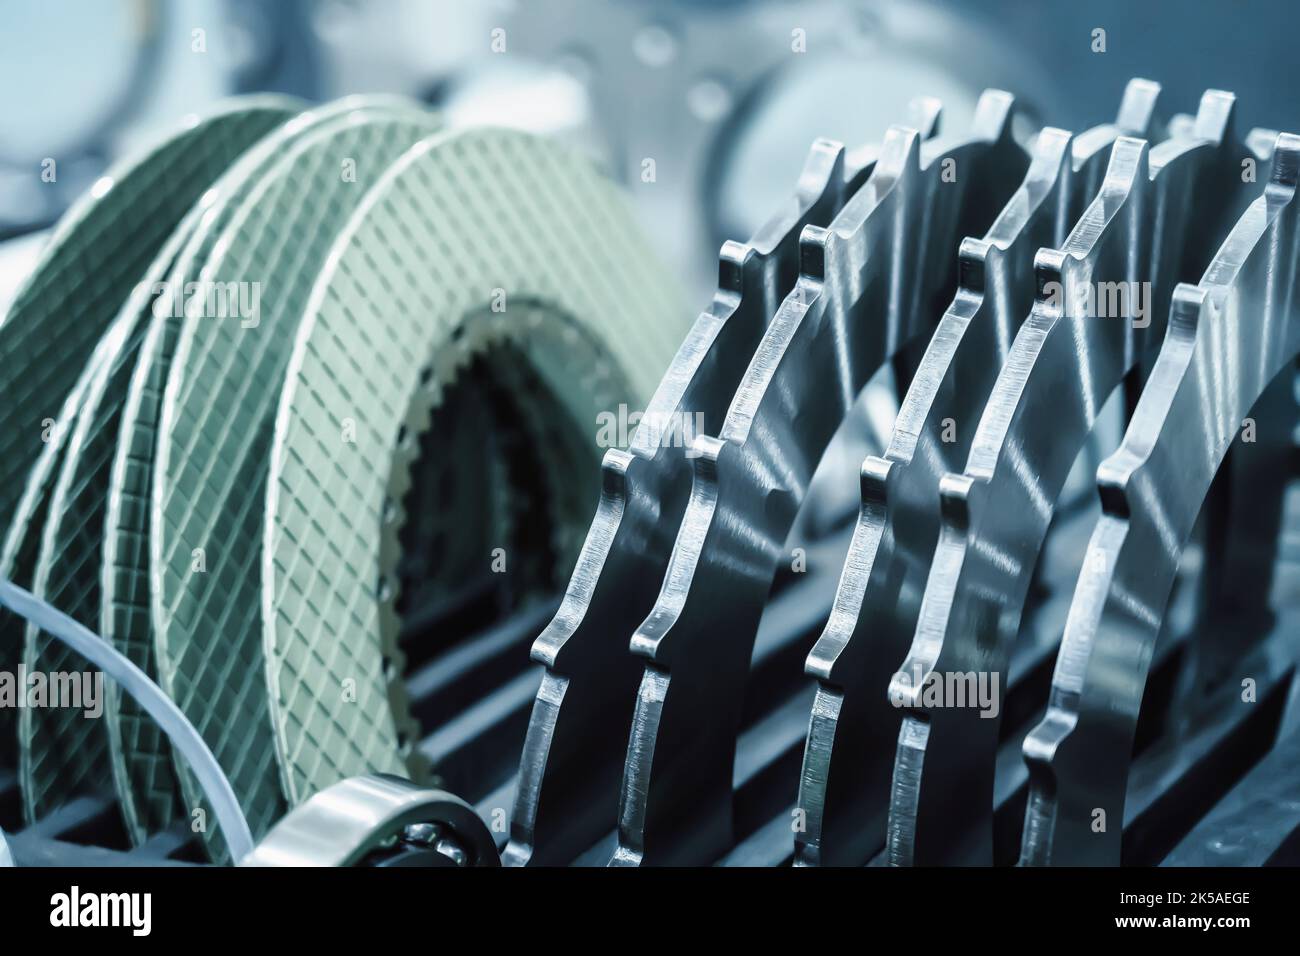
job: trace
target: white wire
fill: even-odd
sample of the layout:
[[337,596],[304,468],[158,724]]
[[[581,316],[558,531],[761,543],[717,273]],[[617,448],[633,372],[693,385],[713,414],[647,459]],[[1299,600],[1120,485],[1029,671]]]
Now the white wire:
[[[253,840],[247,821],[224,772],[197,730],[163,690],[132,662],[99,636],[31,593],[0,577],[0,603],[67,645],[114,680],[144,708],[165,733],[194,773],[211,805],[233,859],[237,862],[253,850]],[[0,866],[9,854],[0,834]]]

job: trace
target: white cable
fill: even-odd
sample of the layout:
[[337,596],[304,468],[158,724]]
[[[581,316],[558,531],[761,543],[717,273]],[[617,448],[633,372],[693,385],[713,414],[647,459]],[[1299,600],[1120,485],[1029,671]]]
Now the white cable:
[[[253,839],[246,819],[226,776],[198,731],[159,686],[126,657],[94,633],[37,597],[7,580],[0,578],[0,603],[67,645],[114,680],[142,706],[162,729],[195,774],[211,805],[234,860],[238,861],[253,850]],[[0,835],[0,866],[9,854]]]

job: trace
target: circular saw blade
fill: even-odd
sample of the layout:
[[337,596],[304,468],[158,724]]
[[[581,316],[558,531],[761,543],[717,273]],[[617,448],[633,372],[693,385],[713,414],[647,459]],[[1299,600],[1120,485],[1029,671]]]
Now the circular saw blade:
[[[398,107],[386,100],[363,106],[292,143],[258,181],[221,236],[200,273],[200,288],[239,296],[239,308],[220,309],[212,299],[190,298],[163,398],[151,501],[150,558],[152,577],[151,612],[160,683],[203,734],[229,776],[256,837],[265,832],[284,812],[268,715],[257,618],[256,556],[272,417],[294,331],[309,292],[335,236],[370,186],[404,149],[436,128],[436,119],[418,109]],[[186,767],[178,764],[182,792],[190,809],[203,807],[202,792]],[[228,856],[222,836],[210,828],[203,830],[206,845],[217,860]]]
[[[331,268],[319,281],[298,337],[276,423],[263,552],[263,623],[272,710],[288,795],[296,802],[353,773],[401,766],[404,741],[398,736],[406,715],[393,713],[393,666],[385,673],[392,589],[380,581],[389,456],[412,396],[422,387],[436,394],[469,358],[505,338],[524,353],[574,422],[597,424],[597,414],[649,396],[684,329],[675,288],[665,279],[615,188],[583,161],[550,142],[516,132],[477,130],[440,135],[414,148],[374,190],[331,255]],[[481,561],[492,562],[492,544],[485,541]],[[343,440],[350,422],[354,441]]]

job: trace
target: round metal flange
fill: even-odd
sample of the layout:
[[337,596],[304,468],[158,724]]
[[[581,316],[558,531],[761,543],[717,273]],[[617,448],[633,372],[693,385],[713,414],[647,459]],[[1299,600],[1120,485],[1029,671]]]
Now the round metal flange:
[[424,789],[400,777],[376,773],[342,780],[309,798],[280,821],[240,864],[244,866],[350,866],[381,861],[404,848],[427,853],[422,864],[493,868],[500,863],[495,843],[487,826],[463,800],[442,791]]
[[[288,145],[260,175],[220,236],[198,274],[200,289],[216,290],[217,299],[189,298],[162,400],[150,513],[151,614],[160,683],[200,730],[229,775],[255,835],[263,834],[285,810],[268,715],[257,616],[257,552],[271,425],[295,328],[333,240],[369,187],[404,150],[438,126],[431,114],[387,100],[355,103],[353,109]],[[202,806],[202,794],[184,765],[177,765],[182,792],[190,809]],[[216,860],[228,856],[220,834],[205,830],[205,843]]]
[[[394,513],[393,461],[403,461],[401,424],[419,389],[436,399],[467,362],[505,341],[526,358],[576,429],[597,426],[600,414],[648,397],[685,327],[674,286],[661,273],[615,187],[579,159],[551,142],[514,131],[470,130],[437,135],[411,150],[376,186],[337,243],[300,326],[276,423],[262,555],[264,643],[285,788],[294,802],[359,771],[401,768],[413,749],[392,639],[397,624],[391,575],[395,535],[383,518]],[[520,559],[481,541],[482,567]]]

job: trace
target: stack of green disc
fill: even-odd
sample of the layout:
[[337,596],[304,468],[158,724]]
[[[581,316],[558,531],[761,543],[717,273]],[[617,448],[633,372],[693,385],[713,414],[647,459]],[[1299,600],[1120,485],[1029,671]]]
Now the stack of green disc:
[[[366,772],[425,773],[417,727],[404,696],[397,594],[427,603],[491,573],[512,573],[510,590],[561,586],[599,495],[596,436],[602,414],[638,407],[653,391],[689,318],[614,186],[582,159],[544,138],[503,130],[439,131],[440,120],[412,103],[385,97],[356,97],[305,111],[284,97],[254,97],[226,104],[110,174],[65,218],[0,328],[0,498],[0,573],[101,635],[160,684],[213,750],[257,838],[294,805],[343,778]],[[72,708],[25,708],[0,729],[0,766],[15,749],[25,817],[34,822],[82,794],[116,791],[128,837],[139,846],[185,818],[217,862],[230,857],[199,784],[137,702],[106,686],[102,720]],[[87,665],[48,634],[1,616],[0,645],[31,672],[83,672]]]
[[[267,708],[257,611],[260,607],[256,555],[272,416],[295,327],[334,236],[389,163],[435,127],[434,118],[421,111],[389,104],[362,104],[296,139],[260,175],[198,272],[199,283],[221,283],[238,290],[248,308],[222,318],[192,308],[184,318],[163,401],[153,487],[150,544],[152,575],[151,606],[160,683],[204,736],[229,777],[256,837],[265,832],[285,811]],[[198,809],[203,801],[196,780],[182,767],[181,786],[189,808]],[[216,858],[224,857],[224,846],[214,828],[203,833]]]
[[[548,141],[512,131],[449,131],[419,144],[389,171],[354,215],[317,282],[300,328],[279,406],[265,513],[262,620],[274,723],[286,793],[294,803],[344,777],[367,770],[399,770],[415,741],[405,737],[395,658],[392,571],[381,562],[396,512],[388,459],[409,460],[414,436],[399,427],[422,389],[433,406],[465,365],[504,342],[523,355],[591,448],[600,412],[646,399],[683,334],[685,313],[614,187],[578,158]],[[492,542],[481,543],[483,567],[494,559]]]
[[[199,196],[242,147],[288,117],[294,102],[280,97],[255,97],[224,104],[204,117],[191,117],[176,131],[139,156],[112,168],[60,222],[36,266],[0,323],[0,521],[6,528],[0,575],[22,585],[31,585],[51,489],[73,421],[98,363],[120,345],[128,330],[117,318],[123,305]],[[23,628],[7,614],[0,621],[0,652],[9,663],[16,662]],[[0,757],[13,751],[13,710],[0,710]],[[35,806],[24,786],[24,804],[30,818]]]

